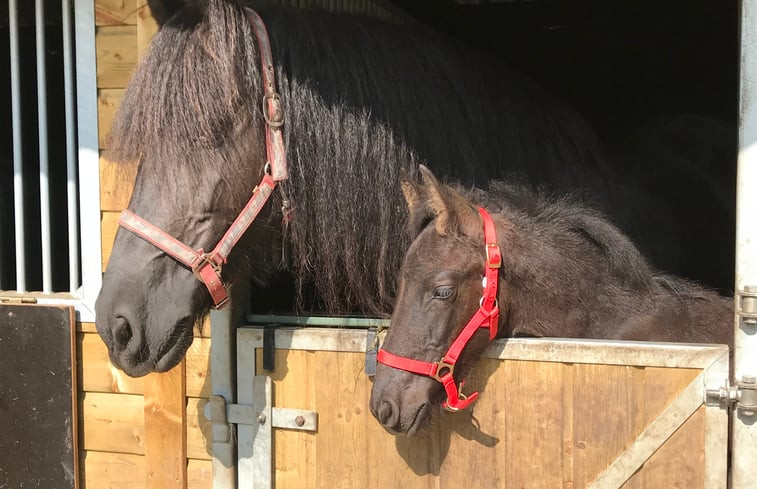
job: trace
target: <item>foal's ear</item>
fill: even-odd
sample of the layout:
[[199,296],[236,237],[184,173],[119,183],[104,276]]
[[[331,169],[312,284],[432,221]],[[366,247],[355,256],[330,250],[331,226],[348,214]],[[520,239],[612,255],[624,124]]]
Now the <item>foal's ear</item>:
[[408,228],[413,237],[417,236],[426,224],[432,217],[423,198],[423,189],[417,182],[412,179],[404,168],[400,168],[400,187],[409,209]]
[[480,216],[471,203],[461,194],[449,186],[440,184],[434,175],[427,167],[420,165],[420,170],[425,186],[426,204],[431,211],[435,218],[435,225],[437,233],[442,236],[450,234],[460,234],[477,239],[483,236]]
[[152,16],[154,17],[159,26],[163,26],[168,20],[185,7],[187,7],[187,10],[192,10],[191,14],[199,14],[202,7],[197,0],[147,0]]

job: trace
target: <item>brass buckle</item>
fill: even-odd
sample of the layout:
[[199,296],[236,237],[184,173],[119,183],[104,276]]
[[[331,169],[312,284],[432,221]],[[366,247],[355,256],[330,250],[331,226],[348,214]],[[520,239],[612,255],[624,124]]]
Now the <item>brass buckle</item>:
[[491,261],[490,253],[490,249],[496,248],[498,252],[499,252],[499,246],[495,243],[487,243],[485,247],[486,259],[486,263],[488,268],[500,268],[502,263],[501,262],[501,253],[497,253],[499,254],[498,259],[495,263]]
[[[283,111],[281,107],[281,98],[277,91],[271,90],[263,94],[262,103],[263,115],[267,125],[272,128],[280,128],[283,124]],[[273,105],[273,115],[270,114],[268,108],[268,103],[269,99]]]
[[[434,373],[433,378],[442,383],[443,383],[442,377],[448,375],[446,374],[453,375],[454,373],[455,365],[444,361],[443,357],[439,362],[436,362],[437,367]],[[445,371],[444,375],[439,373]]]

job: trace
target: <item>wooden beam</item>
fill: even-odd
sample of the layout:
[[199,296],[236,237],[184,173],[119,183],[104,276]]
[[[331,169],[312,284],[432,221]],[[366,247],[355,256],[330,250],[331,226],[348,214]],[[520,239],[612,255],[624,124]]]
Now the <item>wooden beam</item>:
[[137,45],[136,26],[105,26],[96,28],[95,40],[96,44],[97,72],[97,88],[125,88],[137,63]]
[[187,475],[187,425],[186,402],[185,364],[183,360],[179,365],[167,372],[146,376],[145,383],[144,422],[145,428],[145,446],[147,489],[186,489]]
[[88,392],[83,394],[80,403],[80,425],[82,434],[81,443],[81,448],[88,450],[140,454],[144,453],[143,441],[144,435],[143,397],[138,395],[99,393]]
[[132,25],[136,24],[137,6],[137,0],[95,0],[95,22],[97,26],[110,25]]

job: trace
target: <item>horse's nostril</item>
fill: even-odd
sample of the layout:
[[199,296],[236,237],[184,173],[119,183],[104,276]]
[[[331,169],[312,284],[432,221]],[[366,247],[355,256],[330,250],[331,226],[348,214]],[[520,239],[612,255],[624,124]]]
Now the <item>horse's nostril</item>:
[[123,317],[117,317],[112,330],[112,334],[114,342],[114,350],[118,352],[124,350],[133,336],[132,328],[128,321]]

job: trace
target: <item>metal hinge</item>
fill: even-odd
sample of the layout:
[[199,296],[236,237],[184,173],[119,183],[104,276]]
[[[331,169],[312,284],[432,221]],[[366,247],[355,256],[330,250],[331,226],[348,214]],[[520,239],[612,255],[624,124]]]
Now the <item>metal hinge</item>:
[[727,407],[734,406],[739,413],[745,416],[754,416],[757,412],[757,376],[744,375],[740,381],[735,385],[731,385],[730,381],[726,380],[725,385],[717,389],[706,389],[706,401],[710,403],[718,403]]
[[741,318],[743,324],[753,326],[757,326],[757,286],[748,285],[743,287],[744,288],[736,293],[736,315]]
[[28,296],[0,296],[0,303],[9,304],[36,304],[38,300],[34,297]]

